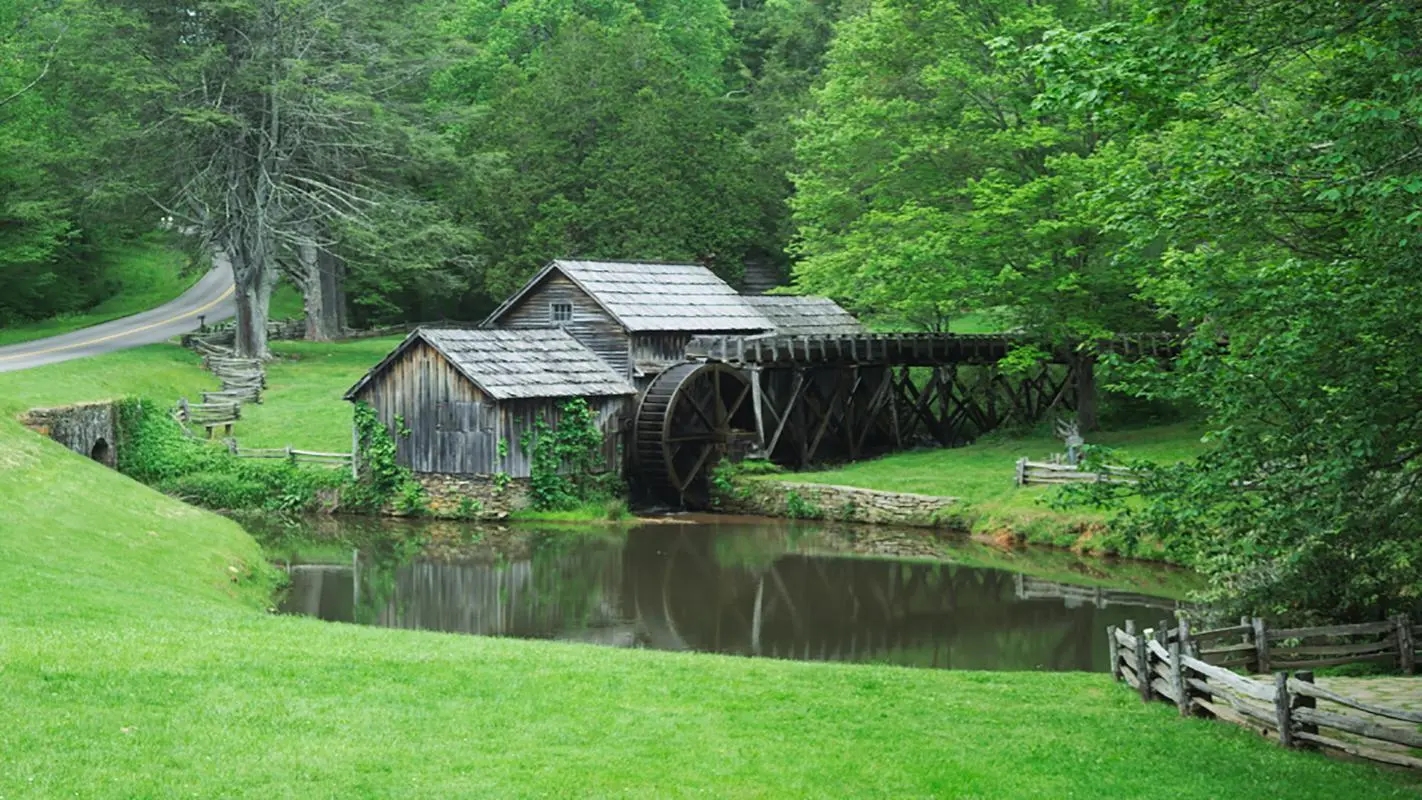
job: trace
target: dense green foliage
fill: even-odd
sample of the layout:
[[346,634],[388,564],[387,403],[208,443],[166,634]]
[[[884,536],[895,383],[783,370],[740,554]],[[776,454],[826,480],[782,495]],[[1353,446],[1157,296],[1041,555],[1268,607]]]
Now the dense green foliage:
[[1043,53],[1055,102],[1115,119],[1136,119],[1136,136],[1094,159],[1105,180],[1092,199],[1103,221],[1123,239],[1123,257],[1147,259],[1150,271],[1138,281],[1139,292],[1192,331],[1181,358],[1166,369],[1122,368],[1121,383],[1138,394],[1199,405],[1210,415],[1212,448],[1199,461],[1157,471],[1142,489],[1148,503],[1124,519],[1139,533],[1166,537],[1191,562],[1212,575],[1218,596],[1248,609],[1295,615],[1364,618],[1413,609],[1422,595],[1422,520],[1416,514],[1422,437],[1422,311],[1415,299],[1422,275],[1417,239],[1422,212],[1422,86],[1422,9],[1411,3],[1168,3],[1150,13],[1062,38],[1058,49]]
[[520,449],[530,458],[530,500],[535,511],[566,511],[600,501],[612,500],[615,493],[615,475],[609,472],[603,456],[603,435],[594,412],[584,398],[573,398],[563,403],[556,424],[551,425],[541,417],[519,443]]
[[315,507],[323,490],[336,490],[346,483],[345,473],[323,468],[305,468],[288,461],[267,461],[236,458],[221,443],[190,437],[161,407],[145,399],[127,399],[119,404],[120,443],[117,449],[119,471],[154,488],[197,505],[222,510],[259,509],[278,511],[300,511]]
[[66,4],[30,0],[4,0],[0,2],[0,327],[56,315],[84,311],[103,301],[116,287],[101,254],[123,240],[153,230],[161,214],[155,206],[134,199],[137,188],[112,171],[116,143],[133,133],[134,117],[120,95],[130,87],[112,16],[98,4],[80,13]]

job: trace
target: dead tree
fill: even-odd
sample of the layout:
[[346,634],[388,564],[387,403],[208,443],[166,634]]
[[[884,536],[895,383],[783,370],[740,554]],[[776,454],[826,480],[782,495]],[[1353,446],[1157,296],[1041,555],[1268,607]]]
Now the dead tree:
[[379,7],[336,0],[252,0],[247,3],[189,2],[165,8],[154,27],[160,38],[149,46],[169,63],[162,114],[154,129],[166,136],[173,172],[179,179],[165,210],[189,222],[231,259],[236,289],[238,354],[247,357],[267,357],[266,326],[271,296],[283,259],[294,255],[301,268],[291,272],[307,299],[308,310],[326,306],[320,274],[320,251],[328,245],[319,234],[341,225],[362,225],[379,200],[373,166],[389,156],[393,132],[375,111],[381,89],[372,82],[390,79],[365,68],[380,45],[367,34],[380,27],[361,15],[380,13]]

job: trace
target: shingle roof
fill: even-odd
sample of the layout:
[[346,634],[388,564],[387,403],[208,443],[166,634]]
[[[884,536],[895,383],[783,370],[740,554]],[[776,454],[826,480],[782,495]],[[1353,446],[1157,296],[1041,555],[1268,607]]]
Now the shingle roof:
[[777,334],[786,335],[821,334],[844,334],[865,333],[866,329],[857,319],[829,298],[821,297],[762,295],[744,297],[745,301],[771,321]]
[[413,333],[346,393],[346,399],[353,399],[360,389],[399,357],[414,341],[423,340],[442,354],[463,375],[495,399],[631,395],[636,391],[591,351],[561,330],[504,330],[428,329],[420,328]]
[[772,330],[772,323],[747,303],[733,288],[707,268],[698,264],[684,264],[556,260],[490,316],[485,324],[492,324],[554,269],[560,271],[577,284],[629,331],[756,332]]

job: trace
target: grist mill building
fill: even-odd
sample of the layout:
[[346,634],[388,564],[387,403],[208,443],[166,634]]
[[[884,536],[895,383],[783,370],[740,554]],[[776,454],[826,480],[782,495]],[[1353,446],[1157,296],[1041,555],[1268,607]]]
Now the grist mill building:
[[708,502],[711,471],[725,458],[763,458],[794,466],[861,458],[922,443],[959,444],[1007,422],[1034,423],[1054,409],[1074,407],[1076,384],[1071,359],[1058,355],[1030,370],[1005,375],[995,365],[1022,342],[1009,335],[871,333],[830,298],[740,294],[704,265],[558,259],[545,266],[474,330],[417,329],[346,394],[348,400],[369,402],[391,430],[409,429],[397,439],[398,460],[420,476],[434,496],[471,496],[488,506],[487,483],[527,478],[530,464],[517,443],[540,417],[556,427],[560,408],[569,398],[585,398],[597,414],[610,469],[628,471],[629,482],[665,499],[695,506]]

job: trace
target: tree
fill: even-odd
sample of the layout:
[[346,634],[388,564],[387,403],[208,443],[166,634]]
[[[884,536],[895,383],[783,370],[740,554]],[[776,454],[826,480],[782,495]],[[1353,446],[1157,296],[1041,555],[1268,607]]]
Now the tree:
[[375,205],[382,189],[371,177],[376,163],[392,155],[398,135],[382,111],[379,96],[406,76],[381,73],[383,45],[371,8],[338,0],[216,0],[192,3],[134,0],[146,20],[145,54],[155,65],[156,85],[150,93],[153,136],[161,141],[174,179],[158,202],[202,232],[204,238],[226,253],[232,264],[236,288],[238,353],[249,356],[267,357],[266,326],[270,298],[284,255],[306,268],[291,271],[307,294],[308,310],[318,315],[323,303],[311,271],[319,262],[313,255],[335,244],[329,237],[337,225],[361,225]]
[[760,200],[752,156],[738,130],[734,106],[724,97],[723,68],[731,52],[728,20],[721,4],[689,1],[663,7],[616,3],[597,8],[551,12],[532,21],[522,3],[495,12],[483,8],[480,57],[452,71],[445,90],[480,110],[469,126],[465,157],[485,164],[465,189],[484,240],[485,292],[496,298],[510,292],[552,257],[572,256],[706,261],[726,278],[737,278],[742,258],[758,238]]
[[1181,358],[1160,371],[1134,370],[1122,384],[1138,394],[1200,405],[1208,414],[1211,449],[1196,462],[1151,470],[1140,491],[1146,502],[1124,512],[1122,523],[1138,535],[1160,536],[1211,579],[1217,601],[1243,610],[1300,617],[1366,619],[1413,607],[1422,590],[1422,521],[1418,515],[1422,463],[1422,310],[1414,299],[1422,280],[1422,258],[1416,246],[1422,178],[1422,52],[1415,47],[1422,11],[1413,4],[1256,1],[1237,3],[1163,3],[1111,35],[1125,57],[1156,65],[1162,77],[1144,94],[1088,95],[1102,64],[1085,51],[1067,58],[1066,95],[1116,115],[1149,110],[1152,124],[1097,162],[1103,176],[1100,212],[1129,249],[1154,261],[1138,282],[1140,292],[1178,318],[1189,333]]
[[135,127],[134,114],[119,98],[130,88],[138,67],[111,34],[122,15],[82,2],[49,3],[30,0],[0,0],[0,324],[84,310],[103,299],[109,287],[100,259],[95,257],[98,247],[152,228],[159,214],[142,200],[138,188],[112,167],[116,144],[127,139]]
[[[867,11],[842,20],[815,108],[804,123],[797,147],[800,165],[793,204],[798,227],[796,285],[846,299],[862,311],[940,329],[955,313],[992,307],[1047,346],[1090,341],[1114,332],[1157,329],[1162,323],[1134,294],[1134,265],[1113,257],[1114,247],[1087,199],[1095,185],[1089,157],[1124,129],[1044,102],[1036,50],[1050,31],[1102,21],[1102,11],[1073,2],[983,4],[946,0],[924,3],[876,0]],[[1083,392],[1082,427],[1094,427],[1090,392]],[[1088,351],[1079,362],[1089,387],[1091,359]]]

